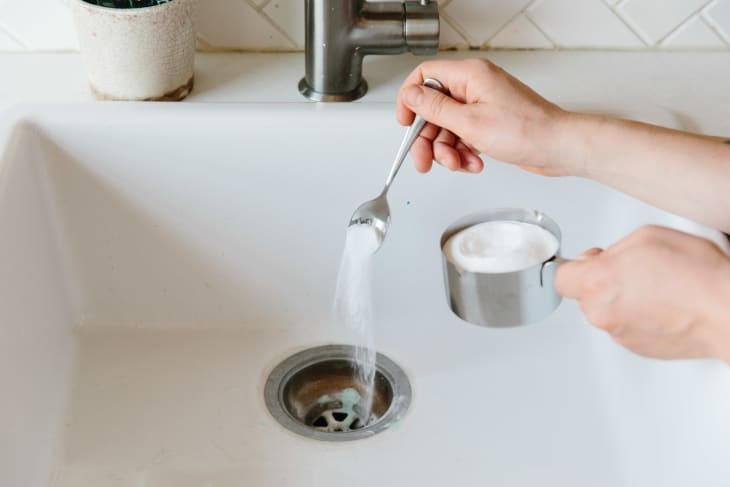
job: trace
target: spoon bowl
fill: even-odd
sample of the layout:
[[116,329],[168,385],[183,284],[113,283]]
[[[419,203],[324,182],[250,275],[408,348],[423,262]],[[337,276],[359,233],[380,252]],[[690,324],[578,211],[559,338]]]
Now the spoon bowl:
[[351,218],[348,226],[359,225],[372,225],[377,231],[379,240],[382,242],[389,227],[391,218],[389,205],[387,199],[387,191],[383,190],[377,197],[363,203],[356,209]]

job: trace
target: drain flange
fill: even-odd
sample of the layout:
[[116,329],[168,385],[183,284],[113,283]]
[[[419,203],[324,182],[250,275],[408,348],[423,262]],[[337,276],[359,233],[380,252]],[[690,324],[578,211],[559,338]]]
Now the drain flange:
[[290,357],[275,368],[270,374],[265,387],[265,399],[268,409],[277,421],[289,430],[309,438],[327,441],[347,441],[368,437],[386,429],[401,419],[410,404],[411,396],[410,384],[404,372],[391,360],[378,352],[376,356],[376,368],[374,389],[372,393],[372,412],[369,418],[363,418],[363,398],[367,393],[364,386],[357,377],[354,356],[354,347],[347,345],[328,345],[305,350]]

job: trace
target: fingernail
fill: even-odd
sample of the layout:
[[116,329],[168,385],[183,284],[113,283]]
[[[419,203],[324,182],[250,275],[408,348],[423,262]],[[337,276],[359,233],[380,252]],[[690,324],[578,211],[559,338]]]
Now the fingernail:
[[467,166],[467,170],[470,172],[475,173],[479,172],[479,170],[480,168],[478,163],[476,162],[469,162]]
[[404,99],[407,105],[414,107],[420,105],[423,95],[423,89],[418,86],[412,86],[405,89],[404,95]]

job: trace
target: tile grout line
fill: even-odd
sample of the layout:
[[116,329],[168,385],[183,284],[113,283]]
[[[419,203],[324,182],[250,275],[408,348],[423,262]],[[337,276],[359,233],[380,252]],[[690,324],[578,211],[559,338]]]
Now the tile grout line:
[[621,0],[614,5],[606,4],[606,6],[622,24],[640,40],[646,47],[655,47],[656,43],[646,34],[642,30],[639,25],[634,23],[630,18],[625,16],[620,10],[627,2],[627,0]]
[[0,21],[0,30],[9,38],[18,45],[21,50],[31,51],[30,47],[18,37],[14,34],[5,26]]
[[560,44],[556,41],[537,23],[526,13],[524,15],[528,22],[534,26],[548,41],[551,45],[553,49],[558,49]]
[[528,10],[540,4],[540,0],[534,0],[521,12],[525,17],[552,45],[554,50],[557,49],[562,49],[561,44],[541,26],[532,16]]
[[490,41],[496,37],[500,33],[509,25],[516,19],[520,16],[525,9],[534,3],[534,0],[531,0],[526,7],[518,11],[507,20],[495,30],[495,32],[484,41],[481,46],[489,46]]
[[259,6],[255,5],[252,0],[244,0],[247,4],[253,8],[258,14],[260,18],[261,18],[284,37],[290,44],[290,48],[299,49],[300,47],[296,41],[290,36],[288,32],[279,25],[263,10],[270,2],[270,0],[265,1]]
[[700,15],[705,8],[712,2],[710,0],[694,11],[666,34],[664,36],[657,40],[656,45],[661,46],[664,41],[666,40],[676,32],[678,31],[688,23],[695,17]]
[[473,44],[470,38],[467,34],[463,27],[456,22],[449,14],[444,11],[440,12],[440,17],[461,37],[469,48],[471,48]]
[[216,48],[214,46],[206,40],[204,38],[199,32],[196,32],[196,41],[201,48],[202,49],[196,49],[196,51],[201,51],[205,52],[212,51]]
[[679,33],[680,29],[688,23],[700,16],[700,13],[696,13],[689,17],[685,19],[679,24],[671,29],[668,33],[658,40],[656,45],[661,48],[667,46],[666,42],[671,40],[675,33]]
[[282,27],[272,18],[263,10],[259,12],[259,15],[284,37],[291,45],[292,48],[299,49],[303,47],[298,44],[283,27]]
[[[514,21],[522,15],[529,8],[536,3],[536,0],[530,0],[527,5],[517,12],[512,16],[495,31],[490,37],[486,39],[482,45],[483,46],[488,48],[491,41],[497,36],[505,29]],[[548,38],[552,45],[553,44],[552,40]]]
[[730,45],[730,36],[716,23],[715,19],[711,16],[709,12],[710,8],[717,5],[717,1],[713,0],[707,4],[700,14],[701,21],[703,22],[717,34],[726,44]]
[[[722,44],[726,44],[725,39],[710,25],[703,19],[701,12],[698,12],[686,20],[681,24],[674,29],[663,38],[661,42],[660,47],[665,47],[669,45],[665,43],[670,41],[675,34],[679,33],[680,29],[685,25],[693,20],[698,19],[706,26],[707,26]],[[705,46],[705,49],[711,49],[713,46]]]
[[548,31],[543,28],[530,14],[527,10],[532,8],[542,0],[534,0],[523,10],[523,14],[530,24],[531,24],[549,41],[552,46],[552,49],[559,49],[559,44],[556,39],[551,36]]

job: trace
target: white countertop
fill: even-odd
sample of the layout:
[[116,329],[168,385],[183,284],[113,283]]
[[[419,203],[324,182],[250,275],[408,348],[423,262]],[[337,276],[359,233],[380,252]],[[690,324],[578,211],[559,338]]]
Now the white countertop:
[[[555,101],[581,105],[610,107],[657,106],[673,111],[693,130],[722,135],[730,134],[730,119],[727,115],[730,104],[730,91],[726,88],[730,74],[730,53],[716,52],[684,52],[680,53],[575,51],[563,52],[528,51],[496,51],[492,52],[445,52],[438,55],[443,58],[489,57],[547,97]],[[196,84],[193,94],[184,102],[303,102],[295,86],[303,73],[303,54],[209,53],[198,53],[196,59]],[[21,102],[93,102],[86,82],[80,56],[74,53],[48,54],[9,54],[0,54],[0,110]],[[400,82],[414,66],[426,58],[404,55],[400,56],[373,56],[366,58],[364,72],[371,89],[361,103],[393,102]]]

